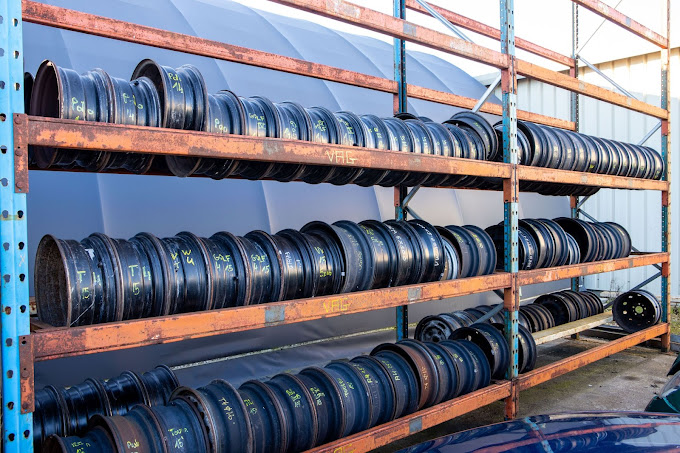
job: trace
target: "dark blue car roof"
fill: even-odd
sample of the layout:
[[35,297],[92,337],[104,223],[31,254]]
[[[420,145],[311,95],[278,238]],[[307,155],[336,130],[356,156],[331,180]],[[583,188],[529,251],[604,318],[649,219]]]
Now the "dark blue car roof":
[[587,452],[591,451],[606,452],[643,452],[680,451],[680,417],[675,415],[634,412],[615,412],[611,413],[589,412],[583,413],[533,416],[465,431],[423,443],[401,451],[405,453],[437,452],[446,453],[483,452]]

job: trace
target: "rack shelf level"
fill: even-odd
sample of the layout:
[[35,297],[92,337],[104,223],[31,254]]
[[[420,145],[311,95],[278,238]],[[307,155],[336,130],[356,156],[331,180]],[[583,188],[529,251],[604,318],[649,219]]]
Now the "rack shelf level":
[[661,323],[643,330],[633,333],[558,361],[531,371],[519,376],[517,382],[520,391],[525,390],[532,387],[601,359],[665,334],[669,331],[669,323]]
[[529,285],[595,274],[656,264],[665,263],[669,261],[669,253],[663,252],[656,253],[637,253],[625,258],[557,267],[524,271],[519,271],[517,279],[520,286]]
[[456,417],[505,398],[511,396],[511,383],[507,381],[502,381],[471,393],[437,405],[359,433],[321,446],[308,451],[310,453],[361,453],[370,451],[437,425]]
[[[302,141],[232,135],[137,126],[128,126],[112,124],[15,115],[15,131],[23,143],[48,147],[121,152],[136,152],[160,155],[172,155],[326,165],[369,168],[476,176],[491,178],[511,178],[512,164],[381,150],[367,148],[322,144]],[[525,166],[517,167],[517,179],[525,180],[629,189],[668,190],[668,182]]]
[[24,338],[33,343],[34,357],[36,361],[171,342],[261,328],[276,325],[288,324],[357,313],[467,295],[505,288],[511,286],[511,274],[497,273],[491,275],[461,279],[312,298],[167,316],[79,327],[43,328]]

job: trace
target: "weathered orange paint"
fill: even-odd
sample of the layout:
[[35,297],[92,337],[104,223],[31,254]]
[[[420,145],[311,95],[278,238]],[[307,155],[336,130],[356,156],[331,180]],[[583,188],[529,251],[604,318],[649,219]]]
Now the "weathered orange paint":
[[[292,7],[401,39],[502,69],[509,68],[508,56],[496,51],[415,24],[383,13],[342,0],[327,1],[323,0],[271,0],[277,3]],[[593,84],[587,83],[561,73],[516,58],[515,62],[517,73],[546,83],[662,119],[667,119],[668,113],[659,107],[648,104]]]
[[312,298],[159,317],[80,327],[41,329],[31,334],[34,344],[34,357],[36,361],[171,342],[261,328],[276,325],[288,324],[357,313],[466,295],[505,288],[511,284],[511,276],[507,273],[496,273],[491,275],[461,279]]
[[[305,76],[396,94],[398,85],[392,80],[335,67],[201,38],[81,12],[56,6],[44,4],[28,0],[23,0],[23,21],[115,39],[239,63]],[[408,85],[409,97],[437,102],[442,104],[471,109],[478,100],[414,85]],[[518,117],[524,120],[566,129],[574,130],[576,125],[572,122],[524,111],[518,111]],[[500,107],[488,103],[481,111],[501,115]]]
[[601,1],[597,0],[572,0],[577,4],[585,8],[619,26],[648,41],[664,49],[668,49],[668,39],[641,24]]
[[[463,28],[497,40],[501,39],[500,30],[456,13],[442,7],[434,5],[429,5],[436,11],[453,24]],[[574,59],[515,36],[515,43],[516,47],[561,64],[571,67],[575,66]],[[430,13],[414,0],[406,0],[406,8],[426,14]]]
[[668,118],[668,112],[658,106],[652,105],[610,90],[581,80],[559,72],[554,71],[520,59],[516,59],[516,66],[518,74],[564,89],[581,94],[635,111],[649,115],[660,119],[664,119]]
[[626,189],[657,190],[663,191],[668,189],[669,185],[668,181],[661,181],[600,174],[571,171],[519,165],[517,168],[518,176],[520,180],[543,182],[597,186]]
[[14,114],[14,158],[15,193],[28,193],[29,189],[28,164],[28,148],[27,141],[28,137],[27,130],[27,121],[25,115]]
[[511,383],[506,380],[471,393],[437,405],[359,433],[315,448],[308,452],[313,453],[361,453],[370,451],[429,428],[445,422],[476,409],[510,396],[511,392]]
[[169,155],[196,156],[231,159],[313,164],[414,171],[430,173],[443,173],[504,178],[510,177],[511,167],[507,164],[475,160],[346,146],[322,144],[303,141],[221,134],[137,126],[130,126],[49,118],[29,117],[28,131],[30,144],[60,148],[70,148]]
[[520,391],[530,388],[606,357],[667,333],[669,330],[669,324],[662,323],[643,330],[606,343],[550,364],[536,369],[519,376],[517,380]]
[[396,38],[401,39],[451,54],[474,60],[500,69],[508,67],[508,59],[506,55],[479,45],[406,21],[378,11],[341,0],[328,1],[324,0],[272,0],[273,2],[299,9],[380,33]]
[[582,263],[573,265],[556,267],[544,269],[538,269],[518,272],[518,284],[522,286],[559,280],[594,274],[655,264],[664,263],[669,260],[669,253],[663,252],[651,253],[634,254],[629,257],[611,260],[588,263]]

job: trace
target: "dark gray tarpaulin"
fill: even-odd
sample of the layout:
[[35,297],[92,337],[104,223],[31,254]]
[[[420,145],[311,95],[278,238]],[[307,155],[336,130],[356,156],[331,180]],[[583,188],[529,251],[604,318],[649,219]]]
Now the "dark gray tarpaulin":
[[[394,216],[392,189],[360,187],[232,180],[215,181],[203,178],[184,179],[168,177],[71,173],[34,171],[30,175],[31,189],[28,200],[30,258],[44,233],[79,240],[98,230],[114,237],[128,238],[143,230],[164,237],[186,230],[205,237],[223,229],[240,235],[254,229],[276,232],[284,228],[298,228],[312,220],[331,222],[342,219],[359,221],[370,218],[388,219]],[[145,370],[163,362],[171,366],[218,359],[215,363],[179,369],[178,375],[183,384],[198,385],[218,377],[238,382],[309,364],[350,356],[394,338],[394,332],[386,331],[256,355],[248,355],[252,351],[393,326],[394,309],[158,346],[38,363],[36,367],[36,385],[71,385],[89,377],[111,377],[124,369]],[[48,1],[64,7],[353,70],[390,79],[393,75],[392,45],[375,39],[336,32],[313,23],[254,10],[230,1],[168,0],[111,0],[103,3],[83,0]],[[392,116],[392,95],[306,77],[195,56],[26,23],[24,30],[26,71],[34,72],[44,58],[82,72],[99,66],[115,77],[128,78],[139,61],[147,57],[173,67],[188,63],[198,66],[211,92],[229,88],[241,96],[264,95],[276,102],[294,100],[306,106],[320,105],[332,109]],[[424,219],[436,224],[474,224],[484,227],[502,220],[502,193],[482,191],[422,189],[410,204]],[[457,67],[433,55],[411,52],[407,57],[408,82],[478,99],[486,88]],[[550,217],[569,214],[567,199],[522,194],[519,216]],[[421,304],[410,308],[410,322],[418,321],[423,315],[501,301],[495,294],[490,293],[447,301]],[[411,100],[408,111],[440,121],[448,119],[457,109],[420,100]],[[539,287],[526,288],[523,297],[539,292]],[[218,360],[236,353],[246,356],[231,360]],[[566,285],[557,283],[543,289],[561,288]]]

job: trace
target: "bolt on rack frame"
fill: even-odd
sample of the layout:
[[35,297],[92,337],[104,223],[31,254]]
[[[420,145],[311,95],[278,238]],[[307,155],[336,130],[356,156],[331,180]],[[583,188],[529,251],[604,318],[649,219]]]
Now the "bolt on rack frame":
[[[395,39],[395,80],[388,79],[62,8],[29,0],[5,0],[0,7],[0,35],[5,47],[0,55],[0,211],[0,234],[3,246],[0,251],[2,343],[3,448],[5,452],[32,452],[33,366],[36,361],[165,343],[393,307],[397,309],[397,338],[408,336],[407,305],[495,290],[504,290],[505,329],[513,357],[505,379],[488,387],[335,442],[318,447],[315,451],[368,451],[498,400],[506,400],[506,417],[516,417],[520,391],[660,335],[663,349],[668,349],[670,341],[668,318],[670,311],[670,231],[669,38],[669,0],[665,1],[665,38],[597,0],[574,0],[574,47],[570,58],[514,36],[514,0],[500,0],[501,26],[498,30],[421,0],[394,0],[394,17],[341,0],[279,0],[275,2],[383,33]],[[190,148],[199,156],[263,161],[328,165],[328,155],[338,156],[333,165],[490,177],[503,179],[505,239],[505,271],[486,276],[204,312],[70,328],[55,328],[35,323],[30,329],[26,235],[26,194],[28,190],[28,145],[169,155],[187,155]],[[32,117],[23,114],[23,70],[22,21],[281,71],[395,94],[394,112],[405,111],[407,96],[503,116],[503,163],[425,156],[414,157],[397,152],[239,136],[219,136],[207,133]],[[520,181],[539,181],[627,189],[659,190],[662,195],[662,251],[658,253],[636,253],[627,258],[530,271],[517,271],[517,207]],[[524,374],[517,376],[517,313],[521,286],[640,266],[661,265],[663,316],[661,323]],[[518,119],[578,131],[578,95],[584,95],[661,119],[662,155],[668,173],[659,181],[523,166],[517,164],[516,124]],[[576,5],[582,6],[659,46],[662,54],[662,94],[660,107],[578,80]],[[405,40],[496,67],[501,70],[502,106],[406,83]],[[516,109],[518,74],[573,91],[571,121],[566,121]],[[406,8],[420,12],[437,12],[436,17],[448,21],[451,30],[460,27],[500,40],[500,52],[405,21]],[[543,68],[515,57],[515,46],[569,67],[569,75]],[[406,206],[415,193],[400,187],[395,189],[395,213],[398,219],[414,213]],[[579,201],[571,196],[572,215],[576,215]],[[573,326],[565,326],[564,335],[579,330]]]

